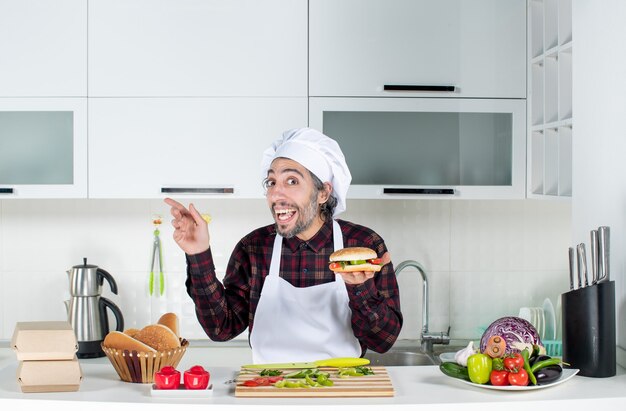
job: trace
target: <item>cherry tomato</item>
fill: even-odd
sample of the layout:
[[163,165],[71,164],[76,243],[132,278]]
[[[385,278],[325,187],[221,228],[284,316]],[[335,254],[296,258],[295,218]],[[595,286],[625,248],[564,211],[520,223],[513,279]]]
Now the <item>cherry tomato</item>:
[[509,372],[505,370],[493,370],[490,375],[490,381],[491,385],[498,386],[503,386],[508,385],[510,384],[508,380],[508,378]]
[[154,383],[158,389],[178,389],[180,382],[180,372],[175,369],[175,368],[170,366],[166,366],[159,371],[155,372],[154,377]]
[[200,366],[192,366],[189,370],[185,371],[183,376],[184,384],[186,389],[206,389],[208,386],[210,378],[210,373]]
[[523,369],[523,368],[516,372],[510,372],[508,376],[508,380],[510,384],[510,385],[521,386],[526,386],[528,385],[529,377],[527,372]]
[[249,380],[247,380],[243,382],[244,387],[245,386],[252,387],[257,387],[259,384],[253,379]]
[[254,387],[261,386],[268,386],[271,384],[283,379],[283,377],[277,376],[275,377],[259,377],[253,378],[244,382],[243,385],[246,386]]
[[377,258],[375,259],[371,259],[370,258],[369,263],[376,265],[380,265],[381,264],[383,259],[381,258]]
[[283,377],[281,376],[271,376],[269,377],[268,377],[270,385],[278,381],[283,380]]
[[505,357],[503,361],[504,366],[506,370],[513,371],[523,369],[524,365],[524,360],[521,354],[522,353],[516,353],[512,355],[514,356]]

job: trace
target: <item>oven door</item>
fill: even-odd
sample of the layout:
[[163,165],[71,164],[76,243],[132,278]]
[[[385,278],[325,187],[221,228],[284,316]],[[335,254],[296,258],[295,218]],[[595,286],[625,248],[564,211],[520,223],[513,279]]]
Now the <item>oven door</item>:
[[371,199],[392,198],[428,198],[509,199],[525,197],[526,131],[526,101],[522,99],[461,99],[439,98],[310,98],[310,126],[323,132],[338,141],[345,155],[352,174],[352,185],[348,193],[349,198]]

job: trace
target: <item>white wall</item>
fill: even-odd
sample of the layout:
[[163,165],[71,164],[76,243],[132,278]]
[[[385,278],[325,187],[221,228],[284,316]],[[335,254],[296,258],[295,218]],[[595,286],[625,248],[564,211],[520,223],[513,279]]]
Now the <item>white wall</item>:
[[[369,226],[381,234],[386,241],[395,264],[406,259],[416,259],[426,267],[431,283],[431,331],[442,331],[450,325],[452,337],[460,339],[479,338],[483,328],[496,318],[517,314],[521,306],[541,306],[547,296],[554,301],[568,286],[566,251],[571,239],[571,208],[568,202],[532,200],[506,201],[377,201],[351,200],[342,218]],[[69,297],[66,270],[82,262],[83,257],[110,272],[118,282],[120,296],[104,293],[123,309],[127,327],[140,327],[156,319],[165,311],[174,311],[182,315],[182,333],[187,338],[206,338],[197,323],[192,303],[184,290],[185,268],[184,256],[171,239],[172,230],[167,207],[159,200],[2,200],[0,204],[0,339],[10,339],[16,321],[66,319],[62,301]],[[218,274],[223,274],[232,249],[239,239],[254,228],[272,222],[264,200],[197,200],[200,209],[212,214],[211,235]],[[421,325],[421,282],[416,271],[408,269],[400,274],[401,302],[406,321],[400,338],[418,338]],[[150,297],[147,293],[149,261],[152,243],[152,216],[155,212],[163,215],[162,237],[167,284],[165,297]]]
[[626,50],[624,43],[626,36],[626,2],[619,0],[594,1],[590,0],[578,0],[573,2],[573,37],[574,41],[573,66],[573,110],[575,121],[573,132],[573,165],[572,231],[574,244],[584,241],[589,244],[589,230],[605,224],[611,227],[611,276],[616,282],[616,294],[618,361],[622,366],[626,366],[626,293],[625,285],[626,245],[626,130],[624,123],[626,112]]

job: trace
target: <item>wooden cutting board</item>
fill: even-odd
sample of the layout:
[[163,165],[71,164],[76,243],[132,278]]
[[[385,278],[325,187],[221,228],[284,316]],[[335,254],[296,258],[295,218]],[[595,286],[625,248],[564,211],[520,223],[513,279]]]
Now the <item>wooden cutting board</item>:
[[[337,375],[337,369],[321,367],[319,371],[324,371],[330,373],[330,379],[334,382],[334,386],[326,387],[296,388],[279,388],[272,386],[247,387],[242,385],[244,381],[258,377],[258,372],[261,370],[242,369],[236,381],[235,397],[272,397],[276,398],[285,397],[315,398],[334,397],[394,397],[394,391],[392,382],[384,366],[373,366],[370,368],[374,371],[374,375],[369,375],[357,377],[339,378]],[[283,370],[283,375],[298,370],[291,369],[287,370]]]

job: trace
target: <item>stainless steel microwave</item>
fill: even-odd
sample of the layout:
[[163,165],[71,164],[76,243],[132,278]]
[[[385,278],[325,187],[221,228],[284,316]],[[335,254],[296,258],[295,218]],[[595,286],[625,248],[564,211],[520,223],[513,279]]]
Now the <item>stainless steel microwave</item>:
[[348,193],[349,198],[441,198],[508,199],[525,197],[526,155],[526,99],[402,98],[326,98],[309,98],[309,125],[337,140],[345,155],[353,177],[352,185]]

